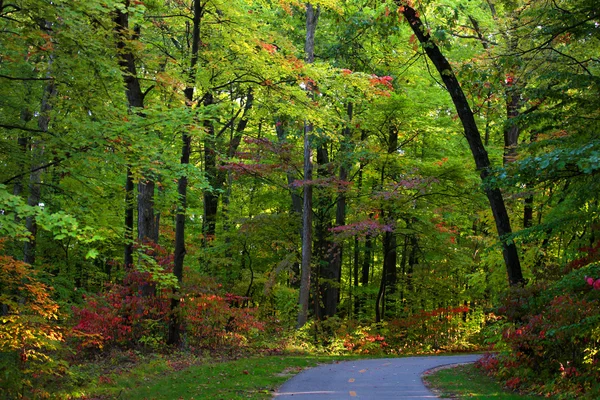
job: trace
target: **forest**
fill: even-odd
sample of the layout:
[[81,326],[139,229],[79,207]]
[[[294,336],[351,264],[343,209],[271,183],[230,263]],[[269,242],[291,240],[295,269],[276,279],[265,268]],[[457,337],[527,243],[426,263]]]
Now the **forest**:
[[64,393],[82,383],[80,366],[116,352],[213,354],[245,354],[302,351],[327,354],[399,355],[488,350],[479,367],[510,388],[537,393],[598,398],[600,386],[600,11],[596,0],[318,0],[307,2],[292,0],[0,0],[0,398],[79,398]]

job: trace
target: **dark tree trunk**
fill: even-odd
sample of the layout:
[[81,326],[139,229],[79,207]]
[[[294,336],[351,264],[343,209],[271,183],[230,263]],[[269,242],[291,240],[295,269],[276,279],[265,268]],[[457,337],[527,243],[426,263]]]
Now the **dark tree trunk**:
[[[429,58],[435,66],[443,81],[452,99],[464,129],[464,133],[472,153],[477,168],[483,182],[490,174],[490,163],[487,152],[484,147],[471,109],[451,66],[431,37],[414,9],[398,0],[398,5],[402,7],[402,12]],[[485,185],[485,193],[489,201],[496,225],[497,230],[502,246],[504,259],[507,270],[509,285],[521,285],[524,281],[517,249],[513,240],[509,238],[512,232],[510,221],[500,189]]]
[[353,301],[354,305],[353,310],[355,320],[360,312],[360,298],[358,294],[359,282],[359,273],[360,253],[360,249],[358,237],[354,236],[353,259],[353,295]]
[[[312,124],[307,120],[304,125],[304,191],[302,221],[303,231],[301,273],[301,277],[299,299],[299,312],[297,322],[297,329],[305,325],[308,319],[308,308],[310,293],[310,283],[312,251],[312,159],[311,141],[310,138],[313,128]],[[306,28],[305,51],[305,58],[307,63],[314,63],[314,37],[320,11],[319,7],[315,9],[309,2],[306,6]],[[312,88],[308,88],[310,97]]]
[[506,110],[507,120],[504,129],[504,147],[503,162],[504,166],[516,160],[518,141],[520,133],[519,123],[514,120],[519,116],[519,110],[521,103],[521,94],[517,87],[515,82],[507,83],[505,91],[506,99]]
[[310,136],[312,129],[312,125],[306,121],[304,129],[304,190],[303,203],[302,224],[303,228],[302,247],[301,273],[299,299],[299,313],[297,323],[297,329],[305,325],[308,319],[308,308],[310,293],[311,261],[312,261],[312,169],[312,154],[310,140]]
[[[217,167],[216,148],[217,146],[213,121],[206,120],[204,124],[206,131],[206,136],[204,140],[204,169],[210,188],[204,191],[203,196],[203,218],[202,222],[203,246],[208,246],[215,237],[216,229],[216,222],[218,207],[218,202],[219,196],[218,189],[220,189],[218,172]],[[205,108],[211,106],[214,102],[214,97],[210,93],[205,96],[204,103]]]
[[[340,292],[342,265],[343,249],[343,242],[339,241],[333,243],[332,250],[331,269],[334,281],[332,287],[326,302],[326,316],[332,316],[336,314],[338,305],[340,300]],[[352,130],[350,129],[353,115],[353,104],[349,102],[346,109],[348,120],[347,126],[344,128],[343,135],[344,139],[340,150],[342,161],[340,164],[339,179],[341,185],[348,180],[349,170],[349,166],[346,162],[345,152],[347,151],[347,147],[350,142]],[[345,187],[341,186],[337,195],[335,225],[337,227],[345,225],[346,209],[346,191]]]
[[155,185],[154,180],[149,179],[142,182],[138,183],[138,239],[140,243],[149,242],[158,243],[158,239],[156,221],[156,217],[154,211],[154,197]]
[[[130,36],[129,19],[128,13],[117,10],[115,19],[117,39],[117,47],[120,67],[122,71],[122,77],[125,84],[125,91],[129,106],[132,112],[143,115],[141,111],[144,107],[144,96],[137,73],[134,54],[127,49],[127,41],[139,38],[139,28],[135,27]],[[154,206],[154,191],[155,187],[154,176],[144,176],[138,184],[138,232],[137,237],[140,242],[150,241],[156,243],[158,242],[158,229]],[[129,224],[129,204],[126,204],[126,229],[125,257],[124,261],[126,265],[132,261],[132,256],[128,247],[131,243],[127,239],[127,231],[134,229]],[[130,1],[126,0],[124,5],[129,8]],[[128,165],[128,180],[131,172]],[[126,182],[126,193],[130,183]]]
[[369,235],[367,235],[365,241],[364,248],[363,257],[360,274],[360,282],[363,292],[359,297],[360,311],[364,311],[365,304],[368,298],[368,296],[365,292],[369,284],[369,280],[371,269],[373,238]]
[[527,194],[524,200],[523,226],[526,228],[532,227],[533,225],[533,214],[534,198],[533,194]]
[[[19,170],[24,170],[27,168],[27,164],[25,161],[28,155],[29,137],[20,134],[17,140],[18,147],[21,154],[22,160],[19,164]],[[13,196],[20,196],[24,188],[24,182],[23,175],[15,180],[13,188]],[[33,119],[33,114],[27,106],[21,112],[20,118],[24,125]]]
[[395,312],[395,300],[392,296],[397,292],[397,240],[395,232],[385,232],[384,239],[384,268],[386,276],[386,286],[384,294],[384,302],[383,304],[385,308],[382,314],[385,318],[388,315],[393,315]]
[[[31,147],[32,157],[31,170],[29,180],[29,188],[28,205],[34,207],[38,207],[41,199],[41,179],[44,169],[39,167],[45,164],[43,160],[44,154],[44,144],[42,139],[38,140],[31,139]],[[49,114],[52,108],[50,101],[56,94],[56,86],[51,79],[45,88],[41,102],[40,113],[38,120],[38,127],[40,131],[47,132],[49,127],[50,119]],[[33,265],[35,263],[36,255],[37,233],[38,227],[34,216],[30,216],[26,218],[26,227],[30,236],[29,240],[24,243],[23,254],[23,262]],[[51,67],[52,61],[52,55],[48,62]],[[48,30],[51,27],[47,26]],[[48,72],[48,79],[50,77]]]
[[[339,288],[336,283],[338,279],[334,263],[334,245],[332,239],[331,230],[332,226],[331,217],[332,199],[330,195],[323,193],[319,193],[315,200],[315,206],[316,210],[315,215],[316,219],[315,228],[316,237],[315,248],[316,257],[318,261],[316,275],[319,281],[318,289],[319,295],[315,298],[319,306],[314,308],[317,310],[317,318],[320,319],[334,315],[337,307],[336,301],[339,292]],[[327,178],[331,177],[328,148],[324,145],[317,147],[317,161],[319,178]]]
[[[175,238],[174,261],[173,273],[181,285],[183,279],[183,268],[186,251],[185,246],[185,231],[187,204],[187,196],[188,178],[186,172],[184,172],[178,181],[179,208],[176,215],[175,222]],[[188,74],[188,84],[184,91],[187,106],[192,107],[200,41],[200,25],[202,13],[201,0],[194,0],[193,7],[192,48],[190,63],[190,68]],[[167,344],[172,345],[179,345],[181,342],[181,321],[178,308],[180,303],[179,291],[174,288],[171,303],[171,318],[169,322],[169,329],[168,333]],[[190,160],[191,146],[191,137],[187,131],[182,132],[182,143],[180,163],[186,170]]]
[[[206,136],[204,140],[204,164],[205,172],[210,188],[204,191],[203,196],[203,220],[202,224],[203,240],[203,246],[207,246],[216,238],[216,228],[219,200],[226,181],[226,174],[219,170],[219,165],[217,157],[217,150],[219,146],[219,140],[221,136],[227,128],[233,126],[236,117],[233,116],[220,132],[216,132],[212,121],[206,120],[204,124],[206,131]],[[243,114],[238,123],[234,134],[229,142],[228,147],[223,152],[229,157],[233,157],[237,151],[241,140],[242,134],[248,123],[248,114],[253,106],[253,92],[249,88],[246,98]],[[216,103],[212,94],[208,93],[204,99],[204,106],[208,107]]]
[[[299,195],[297,190],[294,186],[295,177],[290,169],[286,173],[287,182],[291,200],[291,207],[290,211],[294,220],[302,220],[302,204],[303,200],[301,195]],[[292,266],[292,276],[290,280],[290,286],[296,288],[300,288],[300,263],[296,261]],[[285,123],[280,119],[276,119],[276,131],[279,144],[282,144],[286,142]],[[298,231],[300,239],[302,242],[303,232],[301,223]],[[283,160],[286,162],[291,160]]]

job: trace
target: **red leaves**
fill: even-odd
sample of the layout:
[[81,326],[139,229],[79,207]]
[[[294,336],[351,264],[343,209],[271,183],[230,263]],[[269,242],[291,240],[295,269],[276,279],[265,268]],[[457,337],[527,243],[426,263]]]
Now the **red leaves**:
[[273,45],[274,44],[267,43],[260,41],[262,42],[259,42],[260,47],[266,51],[271,54],[275,54],[277,51],[277,46]]
[[363,239],[369,236],[376,236],[381,233],[386,232],[393,232],[393,227],[389,224],[383,224],[371,219],[365,219],[367,220],[360,221],[350,224],[331,228],[331,231],[342,237],[351,237],[356,236]]
[[393,79],[391,76],[384,76],[380,77],[373,74],[370,79],[370,85],[375,88],[375,93],[382,96],[389,97],[390,93],[393,89],[392,83]]

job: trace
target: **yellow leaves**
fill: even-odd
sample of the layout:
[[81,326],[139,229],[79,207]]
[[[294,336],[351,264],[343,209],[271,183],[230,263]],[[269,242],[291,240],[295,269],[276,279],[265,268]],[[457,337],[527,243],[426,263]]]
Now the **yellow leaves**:
[[55,349],[57,342],[63,341],[63,335],[59,328],[51,322],[58,319],[59,306],[50,298],[51,288],[36,279],[36,271],[26,263],[5,255],[0,257],[0,301],[7,309],[8,313],[0,318],[0,352],[20,352],[22,361],[48,361],[48,357],[43,351]]

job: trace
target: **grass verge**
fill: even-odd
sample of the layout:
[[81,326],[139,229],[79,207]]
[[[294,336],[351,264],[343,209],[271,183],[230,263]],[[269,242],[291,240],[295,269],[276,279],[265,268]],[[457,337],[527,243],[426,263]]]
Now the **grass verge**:
[[534,399],[540,400],[539,396],[524,395],[505,390],[500,384],[489,377],[483,374],[472,364],[468,364],[455,367],[435,370],[430,374],[425,375],[423,379],[430,389],[434,390],[439,397],[450,399],[459,399],[472,398],[484,400],[489,399],[491,400]]
[[199,361],[197,365],[189,365],[186,361],[180,364],[161,358],[150,359],[126,371],[122,370],[105,374],[72,393],[66,398],[93,399],[128,399],[132,400],[185,399],[209,399],[213,400],[262,399],[271,398],[275,389],[291,377],[305,368],[332,361],[351,359],[346,357],[314,356],[307,355],[291,356],[285,355],[244,358],[233,361],[220,361],[207,359]]

